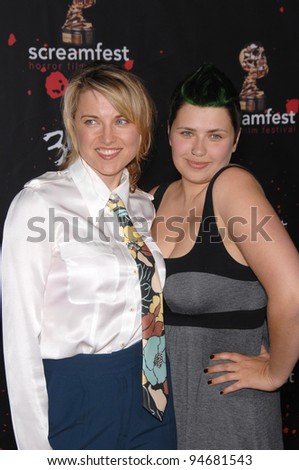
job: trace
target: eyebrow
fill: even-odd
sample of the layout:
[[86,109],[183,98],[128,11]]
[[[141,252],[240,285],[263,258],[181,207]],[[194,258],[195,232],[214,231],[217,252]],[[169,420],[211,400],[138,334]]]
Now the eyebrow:
[[83,114],[79,117],[82,118],[87,118],[85,117],[93,118],[97,118],[98,116],[97,115],[89,114]]
[[[99,117],[98,115],[88,114],[82,114],[80,117],[80,119],[85,118],[95,118],[95,119]],[[117,119],[122,117],[124,118],[126,117],[122,114],[117,114],[119,115],[114,116],[116,119],[117,117]]]
[[[194,128],[186,126],[180,126],[175,129],[179,130],[196,131],[194,132],[198,131]],[[209,129],[205,132],[223,132],[227,133],[229,132],[225,129],[221,128],[217,128],[213,129]]]
[[175,129],[181,130],[184,130],[195,131],[196,129],[186,126],[180,126]]

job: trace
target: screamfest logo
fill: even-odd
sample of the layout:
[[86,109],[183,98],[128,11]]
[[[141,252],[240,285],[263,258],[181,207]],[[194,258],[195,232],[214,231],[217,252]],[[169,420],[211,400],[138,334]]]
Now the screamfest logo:
[[73,0],[68,10],[65,22],[62,28],[62,42],[67,43],[78,45],[90,45],[94,43],[94,30],[93,26],[91,22],[86,21],[83,15],[83,10],[92,7],[96,2],[96,0]]
[[67,48],[63,47],[51,47],[46,44],[40,47],[29,47],[29,70],[36,70],[42,72],[55,72],[65,70],[71,72],[83,67],[88,62],[96,60],[100,60],[120,62],[124,62],[125,68],[128,69],[132,68],[134,62],[129,59],[129,49],[125,46],[114,50],[107,48],[105,48],[102,42],[98,42],[95,47],[82,48],[74,47]]
[[240,95],[240,105],[242,110],[251,112],[254,111],[263,111],[265,104],[265,96],[264,91],[260,90],[257,85],[257,80],[267,75],[269,70],[265,53],[263,46],[259,44],[252,43],[242,49],[239,55],[239,60],[242,68],[247,74],[244,80]]
[[[29,47],[28,53],[29,61],[29,70],[33,71],[37,71],[45,74],[45,89],[48,96],[52,99],[61,98],[64,94],[69,81],[65,76],[83,67],[86,63],[97,60],[121,62],[126,70],[132,70],[134,61],[129,58],[129,49],[125,46],[115,49],[111,49],[104,46],[103,42],[95,42],[95,29],[93,23],[85,18],[85,13],[87,9],[91,8],[96,4],[96,0],[72,0],[67,11],[65,21],[61,28],[61,35],[62,47],[52,47],[45,43],[41,45],[39,38],[36,46]],[[47,144],[47,150],[50,152],[60,150],[63,146],[64,133],[61,129],[43,133],[43,139]],[[58,166],[61,163],[64,157],[63,156],[55,162]],[[14,38],[10,38],[11,45],[15,44]],[[28,90],[28,95],[32,94],[31,90]]]
[[266,55],[264,47],[259,42],[253,42],[245,46],[241,51],[239,55],[240,65],[246,74],[242,86],[240,94],[240,106],[243,113],[242,121],[243,131],[244,134],[288,134],[295,133],[296,129],[296,115],[299,109],[299,99],[290,99],[286,101],[286,112],[274,112],[272,108],[267,106],[265,93],[258,85],[258,80],[264,77],[269,73],[269,69]]
[[[128,71],[133,67],[133,61],[129,57],[129,49],[125,46],[115,49],[105,48],[102,42],[95,42],[95,29],[92,22],[85,19],[84,15],[86,10],[92,7],[96,4],[96,0],[73,0],[68,8],[65,21],[61,29],[61,35],[62,47],[52,47],[45,43],[41,45],[29,47],[29,62],[28,66],[29,70],[39,71],[47,74],[45,81],[45,86],[47,94],[53,99],[63,97],[68,81],[64,75],[82,68],[86,63],[97,60],[121,62]],[[36,42],[40,43],[39,38]]]

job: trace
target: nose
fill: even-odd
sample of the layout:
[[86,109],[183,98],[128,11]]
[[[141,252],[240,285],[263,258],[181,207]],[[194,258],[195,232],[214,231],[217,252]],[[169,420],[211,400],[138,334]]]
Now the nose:
[[102,128],[101,139],[103,144],[107,145],[111,145],[115,140],[115,136],[113,128],[113,126],[109,124],[105,124]]
[[192,155],[196,156],[197,157],[201,157],[205,155],[206,153],[206,147],[204,141],[204,139],[197,136],[193,143],[193,145],[191,151]]

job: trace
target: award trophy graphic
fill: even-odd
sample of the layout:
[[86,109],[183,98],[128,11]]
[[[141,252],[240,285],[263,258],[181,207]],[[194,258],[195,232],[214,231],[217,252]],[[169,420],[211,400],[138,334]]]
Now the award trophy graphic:
[[257,43],[251,43],[244,47],[239,54],[239,60],[243,70],[248,73],[242,85],[242,89],[240,93],[240,102],[241,110],[250,112],[259,111],[263,111],[265,106],[265,96],[264,91],[260,90],[257,85],[257,80],[262,78],[268,73],[269,69],[267,64],[267,60],[263,46]]
[[83,10],[92,7],[96,2],[96,0],[73,0],[68,10],[65,22],[62,28],[62,40],[64,43],[73,44],[78,46],[83,45],[92,45],[94,41],[94,30],[93,26],[91,22],[86,21],[83,15]]

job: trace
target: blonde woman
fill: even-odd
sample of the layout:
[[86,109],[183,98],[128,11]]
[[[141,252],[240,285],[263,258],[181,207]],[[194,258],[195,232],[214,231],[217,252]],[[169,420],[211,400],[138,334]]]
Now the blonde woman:
[[[102,63],[92,63],[79,71],[70,81],[63,100],[63,116],[68,146],[66,159],[59,172],[49,172],[27,183],[11,204],[5,225],[3,251],[3,323],[5,364],[14,431],[19,449],[176,449],[176,435],[169,376],[166,365],[165,340],[161,305],[164,276],[164,262],[150,235],[150,228],[154,213],[151,196],[137,189],[141,158],[145,158],[150,146],[154,107],[146,89],[136,76],[115,65]],[[128,219],[138,221],[138,238],[134,226],[129,226]],[[153,363],[142,361],[149,349]],[[125,212],[125,224],[121,225],[117,216]]]

